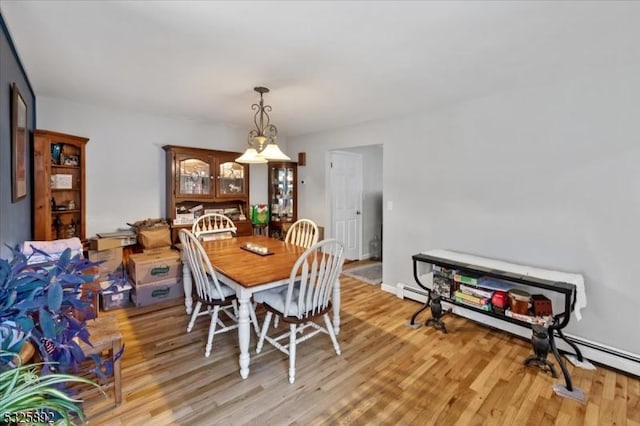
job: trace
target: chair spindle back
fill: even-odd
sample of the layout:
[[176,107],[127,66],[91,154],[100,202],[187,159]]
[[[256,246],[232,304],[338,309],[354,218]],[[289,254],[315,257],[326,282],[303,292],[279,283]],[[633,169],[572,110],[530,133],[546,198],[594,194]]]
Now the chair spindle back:
[[237,228],[232,221],[228,217],[221,214],[213,213],[209,214],[206,214],[198,218],[192,225],[192,233],[199,239],[207,239],[207,236],[212,239],[217,236],[219,237],[228,234],[231,236],[236,236]]
[[317,243],[318,242],[319,232],[317,225],[312,221],[308,219],[300,219],[293,224],[288,230],[285,238],[285,242],[294,244],[303,247],[308,248]]
[[335,239],[328,239],[315,244],[306,250],[298,259],[292,269],[290,276],[284,312],[291,312],[289,308],[292,304],[297,304],[298,320],[315,315],[326,309],[329,305],[334,284],[342,270],[345,258],[343,244]]
[[182,245],[183,255],[183,261],[188,261],[196,288],[197,294],[200,300],[207,302],[211,302],[214,298],[211,291],[210,281],[214,286],[222,301],[225,299],[215,272],[205,251],[198,239],[193,233],[185,229],[181,229],[179,235],[180,241]]

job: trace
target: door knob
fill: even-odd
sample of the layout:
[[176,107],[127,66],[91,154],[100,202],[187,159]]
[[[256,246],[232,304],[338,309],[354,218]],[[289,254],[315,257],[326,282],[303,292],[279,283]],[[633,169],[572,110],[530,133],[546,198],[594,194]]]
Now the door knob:
[[361,213],[360,210],[357,210],[356,213],[358,215],[362,214]]

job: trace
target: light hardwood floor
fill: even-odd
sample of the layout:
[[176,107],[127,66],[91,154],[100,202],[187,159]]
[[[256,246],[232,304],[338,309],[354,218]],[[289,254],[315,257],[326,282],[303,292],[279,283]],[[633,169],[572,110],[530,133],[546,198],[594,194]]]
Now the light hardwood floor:
[[[244,381],[239,376],[237,335],[233,332],[215,336],[211,358],[203,357],[209,319],[200,316],[192,333],[185,333],[188,320],[181,300],[141,309],[116,310],[127,347],[122,361],[123,404],[114,410],[111,401],[98,396],[84,404],[91,425],[245,425],[321,425],[455,425],[481,424],[512,425],[640,425],[640,380],[602,367],[592,371],[569,367],[575,384],[587,394],[588,402],[584,404],[556,396],[552,390],[553,378],[532,367],[523,367],[522,360],[531,353],[530,345],[525,341],[458,317],[445,317],[449,334],[443,334],[431,328],[410,329],[405,323],[419,306],[351,278],[342,277],[342,324],[339,339],[343,355],[336,357],[328,336],[316,336],[298,347],[296,383],[290,386],[287,379],[287,363],[285,355],[267,345],[261,354],[252,353],[250,377]],[[257,340],[252,334],[252,349]]]

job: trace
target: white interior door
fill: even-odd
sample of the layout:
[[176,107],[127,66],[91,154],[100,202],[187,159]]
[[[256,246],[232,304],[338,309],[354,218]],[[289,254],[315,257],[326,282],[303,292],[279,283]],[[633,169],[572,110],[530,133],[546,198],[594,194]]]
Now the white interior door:
[[333,151],[330,154],[330,193],[331,201],[332,233],[333,237],[343,242],[345,249],[345,258],[355,260],[359,260],[362,254],[361,236],[362,232],[362,194],[363,190],[362,171],[362,154]]

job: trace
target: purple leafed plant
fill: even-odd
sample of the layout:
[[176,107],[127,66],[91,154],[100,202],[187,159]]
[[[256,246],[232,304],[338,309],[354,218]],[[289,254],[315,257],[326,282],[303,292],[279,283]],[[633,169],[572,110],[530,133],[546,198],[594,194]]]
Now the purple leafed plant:
[[[57,259],[33,247],[34,255],[43,255],[52,260],[45,263],[33,265],[28,264],[29,258],[17,250],[13,250],[13,260],[0,259],[0,330],[1,334],[0,349],[17,352],[25,341],[30,340],[38,350],[41,357],[44,362],[42,374],[44,375],[54,371],[64,373],[76,372],[80,363],[84,361],[86,357],[78,343],[78,339],[91,346],[85,319],[92,318],[93,312],[92,302],[94,292],[98,290],[92,284],[95,280],[95,273],[92,273],[101,262],[92,262],[78,255],[71,257],[71,249],[66,249]],[[95,372],[102,378],[102,370],[110,371],[111,365],[96,364]]]

